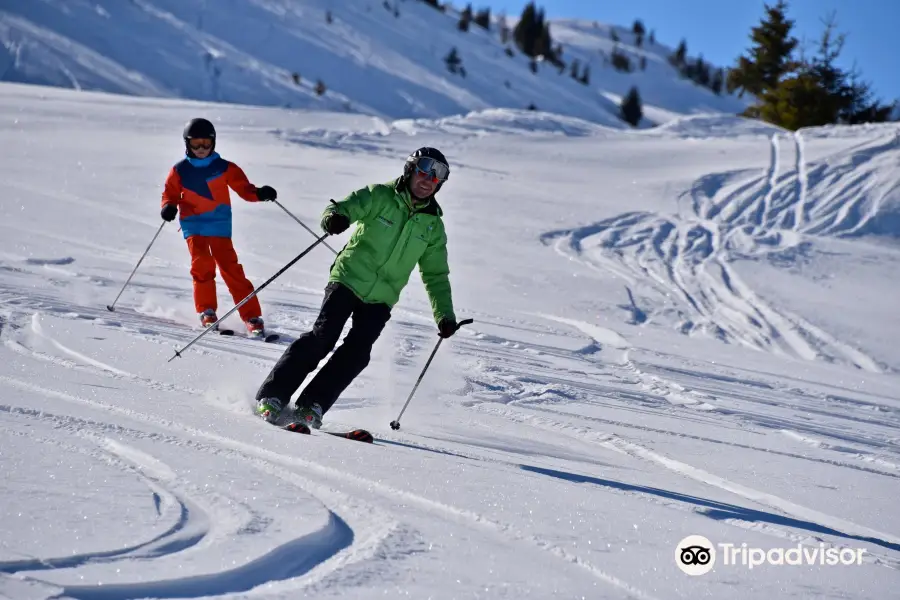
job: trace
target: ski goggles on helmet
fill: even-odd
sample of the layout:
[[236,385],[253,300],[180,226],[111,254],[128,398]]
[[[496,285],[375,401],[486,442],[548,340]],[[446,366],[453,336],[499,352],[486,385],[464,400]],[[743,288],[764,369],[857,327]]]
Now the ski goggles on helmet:
[[197,150],[204,149],[208,150],[212,148],[213,140],[208,138],[198,138],[196,139],[190,139],[188,142],[189,147],[193,150]]
[[428,157],[422,157],[415,160],[414,165],[417,172],[431,177],[433,183],[437,183],[448,180],[449,175],[449,166],[435,159]]

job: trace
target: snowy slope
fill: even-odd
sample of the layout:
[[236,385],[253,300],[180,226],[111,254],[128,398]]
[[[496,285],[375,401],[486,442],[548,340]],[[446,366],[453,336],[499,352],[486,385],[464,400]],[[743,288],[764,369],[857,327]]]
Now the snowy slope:
[[[738,119],[690,117],[654,130],[626,131],[533,112],[491,111],[456,119],[383,121],[369,117],[138,98],[7,84],[0,86],[0,176],[0,421],[4,432],[0,513],[0,595],[15,598],[655,598],[893,598],[900,581],[900,438],[898,323],[898,129],[889,125],[802,131],[796,136]],[[286,346],[208,335],[171,363],[175,351],[196,336],[186,244],[174,225],[166,225],[112,314],[106,310],[159,226],[158,198],[166,171],[181,152],[181,124],[199,113],[216,120],[222,155],[239,163],[254,182],[276,186],[286,207],[312,227],[329,199],[396,175],[407,152],[424,143],[444,149],[454,170],[440,197],[446,213],[455,305],[460,316],[476,319],[441,347],[396,431],[389,429],[437,340],[426,297],[415,273],[364,372],[325,419],[329,427],[367,426],[378,438],[374,445],[278,431],[251,416],[251,397]],[[314,238],[274,205],[236,202],[234,241],[249,278],[258,285],[309,245]],[[675,567],[676,546],[692,533],[739,547],[865,550],[859,565],[729,566],[720,553],[712,573],[692,578]],[[312,325],[334,253],[319,246],[260,294],[267,323],[288,342]],[[220,287],[220,309],[234,304]],[[327,242],[338,250],[348,233]]]
[[[0,55],[0,80],[147,96],[159,96],[249,104],[359,112],[393,118],[441,117],[498,107],[523,109],[534,103],[539,110],[568,115],[612,126],[623,126],[618,117],[618,100],[633,83],[647,93],[648,123],[661,122],[675,115],[702,112],[740,113],[744,105],[734,97],[719,97],[678,77],[663,57],[671,51],[660,46],[646,49],[651,60],[647,71],[623,76],[604,64],[596,48],[610,45],[607,29],[585,31],[576,23],[552,23],[552,31],[567,50],[592,67],[591,86],[583,86],[547,63],[533,74],[524,55],[506,56],[497,27],[489,33],[474,25],[467,34],[457,30],[458,15],[451,9],[445,14],[415,0],[215,0],[36,0],[32,2],[0,1],[0,40],[7,51]],[[450,74],[443,60],[455,46],[467,76]],[[323,97],[314,93],[318,79],[328,87]],[[628,42],[622,47],[631,54],[643,53]],[[325,24],[329,10],[334,22]]]
[[[591,21],[562,19],[552,21],[551,29],[554,40],[563,45],[565,60],[577,59],[582,66],[589,66],[600,95],[618,105],[632,86],[638,87],[644,107],[644,114],[647,124],[661,124],[685,115],[717,113],[740,114],[749,104],[749,96],[742,99],[725,94],[717,96],[708,89],[678,75],[669,62],[673,49],[657,42],[651,42],[645,37],[641,45],[637,45],[634,33],[629,29]],[[609,58],[615,50],[628,57],[634,71],[627,73],[617,71],[609,65]],[[642,70],[639,66],[642,58],[646,60],[646,68]],[[614,33],[619,42],[612,40]],[[689,55],[688,60],[696,59]]]

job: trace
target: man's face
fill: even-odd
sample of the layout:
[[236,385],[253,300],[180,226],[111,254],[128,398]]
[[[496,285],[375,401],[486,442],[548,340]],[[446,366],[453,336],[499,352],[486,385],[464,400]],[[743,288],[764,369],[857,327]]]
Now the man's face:
[[412,179],[410,185],[410,191],[416,198],[423,199],[430,197],[433,194],[439,183],[430,173],[426,173],[418,169],[414,170]]
[[189,140],[188,143],[192,153],[198,158],[201,159],[206,158],[211,153],[213,141],[208,138],[195,138]]
[[410,191],[412,195],[419,199],[424,199],[430,197],[441,183],[446,180],[449,174],[449,169],[446,164],[430,158],[422,157],[415,164],[410,181]]

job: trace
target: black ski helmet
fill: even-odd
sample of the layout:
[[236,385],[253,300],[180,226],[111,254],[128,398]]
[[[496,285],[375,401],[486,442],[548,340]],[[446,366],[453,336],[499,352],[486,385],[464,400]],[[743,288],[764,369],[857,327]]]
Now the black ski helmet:
[[208,120],[204,118],[193,118],[184,126],[183,137],[187,153],[192,156],[194,156],[189,146],[189,140],[195,138],[208,139],[212,139],[212,145],[211,152],[215,151],[216,139],[216,133],[214,125]]
[[[432,147],[422,147],[413,152],[406,160],[403,173],[404,181],[408,182],[415,167],[416,163],[419,158],[430,158],[440,162],[447,166],[448,172],[447,179],[449,179],[449,172],[450,168],[449,163],[443,153]],[[441,181],[434,190],[435,195],[440,190],[444,182],[445,181]]]

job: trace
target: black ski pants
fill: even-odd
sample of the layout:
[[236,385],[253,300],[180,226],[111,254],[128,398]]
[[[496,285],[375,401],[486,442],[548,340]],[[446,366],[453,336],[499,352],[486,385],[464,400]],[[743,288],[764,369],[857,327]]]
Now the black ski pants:
[[296,401],[296,406],[309,406],[314,403],[319,403],[324,412],[330,409],[340,395],[369,363],[371,349],[391,315],[391,308],[386,304],[371,304],[363,302],[347,287],[340,283],[332,282],[326,286],[324,299],[318,316],[311,331],[303,334],[291,344],[277,362],[257,392],[257,399],[276,397],[287,403],[306,378],[336,345],[346,321],[352,316],[352,325],[340,346],[305,388]]

